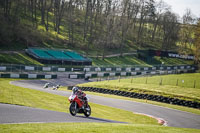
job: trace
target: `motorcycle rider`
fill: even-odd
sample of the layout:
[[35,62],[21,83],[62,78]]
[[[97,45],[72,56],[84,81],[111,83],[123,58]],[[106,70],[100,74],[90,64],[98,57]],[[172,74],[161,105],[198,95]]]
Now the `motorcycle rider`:
[[88,104],[86,95],[82,90],[75,86],[75,87],[72,88],[72,93],[78,96],[78,98],[82,100],[86,106],[86,108]]

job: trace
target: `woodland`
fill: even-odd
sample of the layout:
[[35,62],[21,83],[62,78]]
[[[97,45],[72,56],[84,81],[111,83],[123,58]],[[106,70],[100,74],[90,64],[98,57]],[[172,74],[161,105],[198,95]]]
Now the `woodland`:
[[121,55],[125,52],[129,52],[140,49],[153,49],[167,51],[175,51],[184,54],[195,54],[197,64],[198,63],[200,54],[200,19],[196,16],[194,16],[190,9],[185,9],[185,14],[180,16],[172,11],[170,5],[169,5],[163,1],[145,0],[1,0],[0,3],[0,50],[6,50],[10,49],[18,50],[22,50],[29,47],[67,48],[82,51],[87,55],[93,54],[97,55],[101,55],[103,60],[107,52],[120,53]]

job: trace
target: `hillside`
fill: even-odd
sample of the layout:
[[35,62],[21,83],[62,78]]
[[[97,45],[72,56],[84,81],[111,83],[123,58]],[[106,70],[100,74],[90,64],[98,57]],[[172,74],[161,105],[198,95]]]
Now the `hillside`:
[[[192,47],[183,47],[181,41],[181,29],[179,33],[176,29],[182,28],[183,30],[184,26],[178,25],[176,16],[171,12],[163,11],[163,14],[157,14],[156,9],[154,13],[155,16],[151,16],[151,8],[157,9],[156,3],[148,3],[151,5],[139,5],[138,9],[142,9],[145,7],[148,12],[142,16],[133,12],[132,16],[128,16],[131,9],[124,7],[124,10],[117,11],[113,0],[109,3],[103,1],[99,1],[94,3],[87,3],[91,1],[84,1],[81,3],[76,2],[60,1],[60,3],[55,3],[58,1],[49,1],[45,0],[43,1],[35,1],[31,2],[19,1],[7,1],[9,6],[5,6],[6,3],[2,2],[0,8],[0,25],[3,25],[0,30],[0,43],[1,45],[0,50],[22,50],[26,48],[35,46],[39,47],[56,48],[65,48],[82,51],[88,55],[105,55],[109,53],[120,53],[127,52],[139,49],[153,49],[181,51],[185,50],[187,53],[191,53]],[[165,17],[172,17],[176,18],[172,22],[170,18],[169,21],[165,22]],[[109,8],[107,10],[103,10],[100,6],[105,7],[106,3]],[[160,22],[156,22],[156,17],[161,17]],[[135,2],[131,3],[121,3],[124,4],[132,4],[134,9]],[[117,12],[122,15],[118,16]]]
[[[157,12],[159,7],[157,7],[155,2],[143,5],[138,5],[132,1],[129,3],[122,3],[122,9],[116,10],[119,5],[115,5],[115,1],[113,0],[110,3],[106,1],[85,1],[81,2],[75,1],[70,2],[61,0],[59,4],[58,1],[50,1],[46,0],[40,1],[10,1],[6,0],[1,2],[0,3],[0,25],[4,25],[0,27],[0,51],[4,51],[0,55],[1,57],[0,62],[4,63],[43,65],[38,62],[31,59],[24,54],[23,50],[29,47],[53,48],[68,49],[73,50],[92,58],[94,62],[93,65],[156,65],[165,62],[165,64],[188,64],[188,61],[168,59],[155,57],[151,62],[146,62],[141,60],[134,56],[130,56],[109,58],[105,58],[106,55],[119,54],[141,50],[153,49],[160,50],[173,51],[184,54],[191,54],[195,48],[193,44],[194,36],[194,26],[187,23],[183,24],[177,23],[177,16],[171,11],[164,11],[160,13]],[[129,14],[131,9],[135,9],[134,6],[138,6],[138,12],[133,12]],[[9,54],[6,52],[11,50],[17,52]],[[132,7],[128,8],[124,5],[129,5]],[[146,7],[146,12],[141,11]],[[153,7],[155,9],[153,13],[151,12]],[[94,58],[101,55],[101,58]],[[186,38],[184,33],[188,33]],[[189,65],[194,62],[189,61]],[[109,8],[105,8],[106,4]],[[144,16],[141,16],[142,12]]]
[[[172,58],[165,58],[167,57],[162,58],[158,57],[154,57],[152,61],[150,62],[145,61],[138,58],[137,57],[136,55],[125,55],[127,56],[119,57],[106,57],[103,61],[101,58],[91,57],[93,66],[120,66],[135,65],[146,66],[157,65],[161,65],[163,61],[165,65],[179,65],[188,64],[190,65],[194,63],[193,61],[189,60],[180,59]],[[38,65],[42,66],[45,65],[33,59],[27,55],[23,52],[13,52],[9,53],[1,52],[0,55],[0,63],[3,64],[12,64],[31,65]],[[56,65],[58,64],[54,64],[52,65]],[[67,65],[66,67],[68,67]]]

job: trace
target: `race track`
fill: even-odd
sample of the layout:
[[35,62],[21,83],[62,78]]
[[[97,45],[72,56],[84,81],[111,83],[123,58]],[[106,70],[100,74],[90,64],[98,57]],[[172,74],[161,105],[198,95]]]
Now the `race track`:
[[[200,129],[200,115],[198,115],[181,111],[176,110],[158,106],[153,105],[149,104],[136,102],[125,100],[109,98],[98,96],[93,95],[89,95],[90,99],[90,103],[91,102],[99,104],[118,108],[134,112],[150,115],[155,117],[164,119],[167,123],[168,126],[176,127],[189,128],[193,128]],[[87,81],[74,79],[62,79],[64,80],[58,79],[54,79],[50,80],[28,80],[14,81],[10,83],[19,86],[38,90],[47,92],[68,97],[70,94],[70,92],[62,91],[57,91],[49,89],[44,89],[42,88],[45,83],[49,82],[52,84],[50,85],[59,84],[64,86],[73,85],[74,85],[78,83],[83,83]],[[80,122],[84,122],[84,119],[83,121]]]
[[71,122],[102,122],[107,123],[105,122],[114,123],[122,123],[120,122],[110,120],[102,119],[91,117],[87,118],[83,116],[78,115],[74,117],[67,113],[61,112],[51,111],[42,109],[38,109],[29,107],[15,105],[5,104],[0,104],[0,123],[6,124],[13,123],[52,123]]

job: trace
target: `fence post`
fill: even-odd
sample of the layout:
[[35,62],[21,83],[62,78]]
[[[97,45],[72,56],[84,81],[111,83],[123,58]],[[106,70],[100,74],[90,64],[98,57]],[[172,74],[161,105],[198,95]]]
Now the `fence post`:
[[148,77],[146,77],[146,85],[147,83]]
[[133,83],[133,76],[131,79],[131,83]]
[[162,76],[161,78],[160,85],[162,85]]
[[196,88],[196,80],[194,80],[194,88]]
[[179,79],[177,79],[176,87],[177,85],[178,87],[178,83]]
[[118,82],[120,82],[120,78],[121,78],[119,75]]

